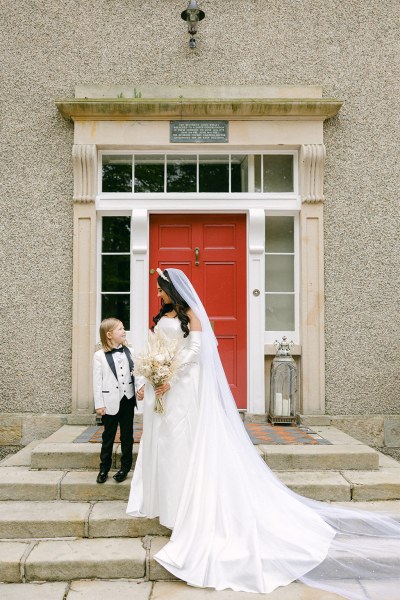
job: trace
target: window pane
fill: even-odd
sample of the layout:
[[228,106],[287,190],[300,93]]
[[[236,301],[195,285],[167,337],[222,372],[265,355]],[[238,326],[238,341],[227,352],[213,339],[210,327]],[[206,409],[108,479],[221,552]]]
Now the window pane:
[[231,155],[231,192],[248,192],[248,157],[245,155]]
[[265,268],[265,272],[266,292],[294,292],[294,255],[266,255]]
[[286,217],[282,216],[278,216],[274,217],[266,217],[265,222],[266,253],[294,253],[294,217],[290,216]]
[[257,192],[261,192],[261,155],[255,155],[254,158],[254,191]]
[[121,216],[117,217],[102,217],[102,252],[130,252],[130,217]]
[[199,156],[199,192],[220,193],[229,192],[229,156],[205,156]]
[[135,178],[134,183],[134,192],[137,193],[164,192],[164,164],[165,160],[164,155],[135,155],[134,159],[135,163],[135,169],[134,174]]
[[102,303],[101,318],[103,319],[111,317],[121,320],[126,330],[130,330],[130,294],[102,294]]
[[104,155],[102,159],[102,192],[132,192],[132,156],[126,155]]
[[264,192],[293,192],[293,155],[265,155],[263,158],[263,184]]
[[181,156],[167,157],[167,192],[196,192],[197,156]]
[[289,295],[283,294],[266,294],[265,312],[266,320],[266,331],[295,331],[294,309],[295,303],[295,298],[293,294]]
[[113,255],[115,256],[102,256],[102,291],[107,292],[115,292],[130,291],[130,256]]

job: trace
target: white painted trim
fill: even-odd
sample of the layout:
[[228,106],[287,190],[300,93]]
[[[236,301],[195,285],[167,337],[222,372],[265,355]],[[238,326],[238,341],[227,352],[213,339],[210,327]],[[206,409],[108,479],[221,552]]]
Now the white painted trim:
[[[132,219],[131,238],[131,250],[132,254],[131,267],[131,315],[132,337],[131,342],[134,348],[142,349],[147,341],[149,316],[148,312],[149,280],[149,214],[147,210],[139,210],[133,209],[131,215]],[[141,293],[137,293],[139,286]]]
[[180,198],[176,195],[168,198],[162,198],[158,195],[152,198],[123,198],[115,199],[96,197],[96,209],[103,211],[119,211],[148,210],[152,212],[160,212],[164,213],[173,212],[230,212],[241,212],[252,209],[261,209],[271,211],[298,211],[301,207],[301,198],[293,195],[289,198],[277,199],[277,194],[270,198],[256,198],[253,194],[246,197],[236,198],[234,197],[217,199],[215,194],[206,199],[190,195]]
[[[250,209],[248,213],[248,288],[247,296],[248,300],[248,377],[249,385],[247,410],[251,413],[265,414],[265,386],[264,363],[264,314],[265,310],[264,287],[264,251],[265,211],[261,209]],[[257,296],[252,293],[257,288],[261,293]]]

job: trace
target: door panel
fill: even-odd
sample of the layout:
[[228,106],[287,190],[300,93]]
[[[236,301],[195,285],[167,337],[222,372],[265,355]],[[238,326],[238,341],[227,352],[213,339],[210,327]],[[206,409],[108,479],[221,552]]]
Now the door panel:
[[[192,282],[201,299],[212,322],[219,346],[219,351],[230,386],[238,407],[247,408],[247,369],[246,284],[246,215],[184,215],[152,215],[150,221],[150,267],[164,269],[171,267],[182,269]],[[158,313],[160,306],[156,293],[156,277],[150,280],[150,294],[149,303],[151,325],[153,316]]]

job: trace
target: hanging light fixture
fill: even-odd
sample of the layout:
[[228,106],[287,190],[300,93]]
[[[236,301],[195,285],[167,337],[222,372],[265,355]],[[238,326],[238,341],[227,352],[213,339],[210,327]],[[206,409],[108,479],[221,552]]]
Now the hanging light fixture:
[[187,9],[181,13],[181,18],[187,22],[188,26],[188,32],[190,36],[189,45],[192,49],[196,47],[196,41],[194,36],[197,32],[197,28],[198,22],[204,19],[205,13],[201,10],[199,8],[196,0],[190,0]]

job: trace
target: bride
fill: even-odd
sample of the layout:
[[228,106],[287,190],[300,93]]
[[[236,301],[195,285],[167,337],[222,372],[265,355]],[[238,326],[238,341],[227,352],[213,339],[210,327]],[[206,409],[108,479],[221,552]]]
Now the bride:
[[217,343],[204,308],[190,281],[181,270],[171,268],[163,271],[158,269],[158,295],[162,301],[162,308],[154,320],[157,328],[179,341],[179,354],[182,364],[179,375],[156,390],[156,394],[164,394],[165,411],[161,414],[154,412],[155,393],[150,383],[146,384],[144,400],[144,429],[132,482],[127,511],[130,516],[159,518],[161,524],[173,529],[170,541],[155,555],[155,559],[172,574],[194,586],[250,592],[268,593],[297,579],[308,585],[331,591],[353,600],[398,600],[400,596],[400,524],[385,515],[338,507],[299,496],[281,483],[257,453],[244,428],[235,404],[218,354]]

